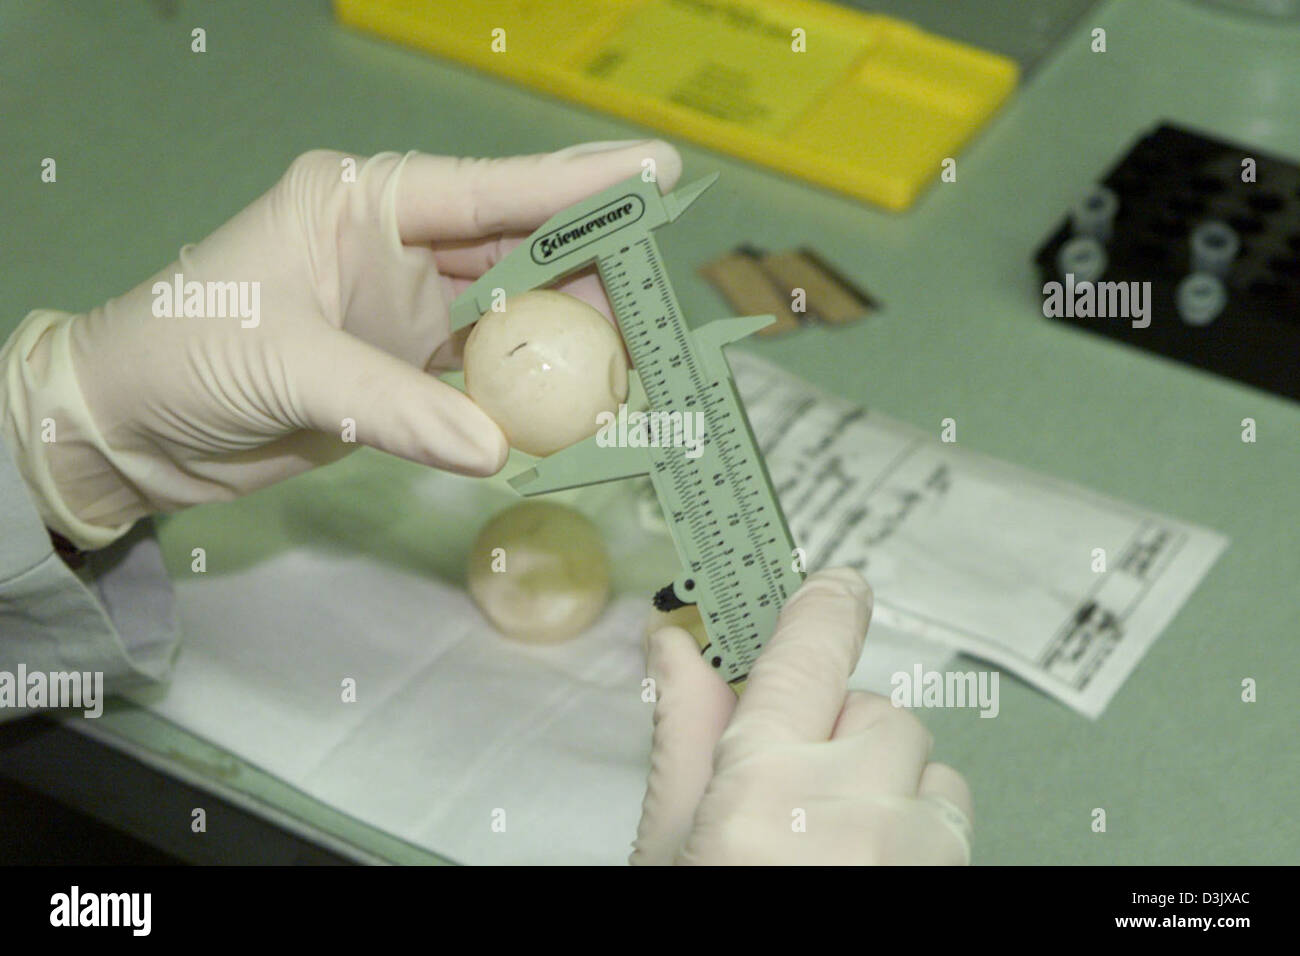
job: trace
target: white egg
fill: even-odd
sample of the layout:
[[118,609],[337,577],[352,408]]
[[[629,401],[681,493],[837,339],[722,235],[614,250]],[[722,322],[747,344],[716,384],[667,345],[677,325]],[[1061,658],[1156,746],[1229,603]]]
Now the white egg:
[[628,392],[628,364],[620,334],[600,312],[575,297],[545,289],[507,297],[504,312],[488,311],[476,323],[464,347],[465,388],[472,400],[500,426],[511,446],[535,456],[545,456],[596,433],[599,412],[616,412]]
[[595,621],[606,604],[610,590],[609,563],[599,531],[584,515],[564,505],[530,500],[503,511],[488,522],[473,545],[467,571],[468,591],[485,615],[504,636],[527,643],[555,643],[578,635]]

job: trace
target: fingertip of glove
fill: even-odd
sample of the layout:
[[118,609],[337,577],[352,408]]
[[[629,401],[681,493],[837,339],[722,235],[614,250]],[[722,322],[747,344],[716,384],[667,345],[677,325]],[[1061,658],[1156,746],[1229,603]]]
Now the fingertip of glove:
[[603,141],[578,144],[559,151],[554,156],[563,159],[600,154],[609,154],[616,163],[622,164],[624,157],[614,157],[618,153],[631,153],[637,171],[643,169],[644,160],[653,160],[655,180],[663,193],[671,190],[680,177],[683,165],[680,153],[672,144],[660,139]]
[[671,625],[652,630],[647,632],[644,642],[647,664],[647,671],[651,676],[662,675],[672,668],[674,661],[680,658],[684,652],[689,652],[692,657],[698,656],[698,646],[690,633],[683,628]]
[[501,471],[508,459],[510,448],[505,437],[493,423],[491,432],[485,429],[476,430],[466,436],[467,449],[457,470],[469,477],[489,477]]
[[470,477],[487,477],[498,473],[506,464],[510,450],[508,439],[497,423],[466,394],[432,377],[426,377],[426,381],[433,383],[438,403],[438,415],[447,436],[451,438],[455,452],[454,458],[447,462],[445,449],[434,446],[430,451],[434,459],[442,458],[441,467]]
[[820,570],[808,576],[800,592],[815,591],[841,595],[863,603],[870,607],[873,601],[873,592],[865,578],[856,570],[846,567]]
[[964,817],[973,822],[974,814],[973,795],[968,782],[962,773],[949,765],[941,762],[932,762],[927,764],[923,772],[920,790],[924,792],[941,795],[961,812]]
[[666,193],[672,189],[680,178],[683,168],[683,162],[679,152],[672,144],[662,140],[651,140],[647,145],[647,149],[653,152],[657,170],[657,179],[661,192]]

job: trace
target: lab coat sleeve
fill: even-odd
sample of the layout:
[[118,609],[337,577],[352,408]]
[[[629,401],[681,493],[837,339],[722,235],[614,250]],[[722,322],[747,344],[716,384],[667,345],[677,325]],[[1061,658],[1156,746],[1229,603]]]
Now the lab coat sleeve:
[[[105,693],[118,692],[169,677],[180,638],[174,615],[173,593],[163,565],[160,548],[150,520],[141,521],[124,536],[103,549],[89,554],[86,564],[74,573],[54,550],[35,503],[8,448],[0,438],[0,671],[17,674],[21,663],[28,672],[102,672]],[[24,713],[11,707],[0,707],[0,721]]]

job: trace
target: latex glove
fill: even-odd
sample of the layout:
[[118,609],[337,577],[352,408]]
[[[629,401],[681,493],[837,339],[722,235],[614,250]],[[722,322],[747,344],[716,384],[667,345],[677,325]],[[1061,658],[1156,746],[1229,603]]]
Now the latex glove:
[[947,766],[928,762],[933,738],[914,716],[879,695],[847,691],[847,682],[859,660],[871,611],[871,591],[857,572],[841,569],[813,573],[781,612],[776,631],[756,663],[739,700],[701,656],[697,642],[681,628],[664,628],[650,637],[648,667],[657,692],[651,771],[632,864],[967,864],[970,858],[971,800],[964,778]]
[[[355,441],[420,463],[470,475],[488,475],[502,468],[508,448],[499,428],[464,395],[427,373],[455,365],[457,344],[449,341],[449,302],[550,215],[643,169],[643,160],[653,159],[661,190],[669,190],[681,172],[675,149],[657,141],[586,144],[551,154],[491,160],[385,153],[367,159],[324,150],[302,155],[271,190],[142,285],[85,315],[32,312],[0,352],[0,432],[35,495],[45,523],[82,548],[103,547],[144,515],[242,495],[353,451],[346,422],[355,422]],[[186,283],[248,283],[245,314],[228,307],[229,317],[159,317],[154,309],[178,272]],[[559,286],[609,311],[598,281],[593,275]]]

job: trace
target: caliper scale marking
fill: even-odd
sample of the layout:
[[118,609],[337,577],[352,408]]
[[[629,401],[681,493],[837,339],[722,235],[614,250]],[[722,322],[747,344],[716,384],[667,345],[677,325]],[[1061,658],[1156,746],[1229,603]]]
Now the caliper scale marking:
[[794,547],[722,352],[723,346],[773,321],[770,316],[718,320],[693,330],[685,322],[650,229],[676,219],[717,177],[661,197],[655,185],[634,177],[556,215],[476,282],[452,305],[452,328],[458,329],[477,319],[503,290],[507,296],[546,285],[595,261],[652,413],[699,414],[704,423],[697,457],[689,458],[684,447],[669,445],[639,449],[601,448],[592,438],[539,461],[535,467],[510,480],[525,495],[649,473],[684,569],[670,589],[678,602],[698,604],[709,638],[704,654],[733,687],[742,684],[763,643],[771,634],[780,608],[803,579],[794,566]]

